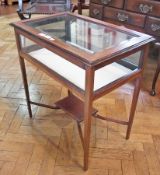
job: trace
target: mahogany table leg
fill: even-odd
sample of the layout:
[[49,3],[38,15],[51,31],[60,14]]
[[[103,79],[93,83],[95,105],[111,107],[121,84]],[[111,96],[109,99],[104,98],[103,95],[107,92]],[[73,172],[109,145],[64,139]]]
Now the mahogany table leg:
[[82,4],[81,0],[79,0],[78,3],[78,14],[82,15]]
[[135,84],[133,96],[131,106],[128,125],[126,136],[126,139],[129,139],[130,135],[133,122],[134,118],[134,116],[136,108],[137,103],[140,90],[141,79],[143,78],[139,77],[135,80]]
[[[156,71],[154,76],[152,85],[152,89],[150,93],[152,96],[156,95],[155,89],[156,85],[156,84],[160,70],[160,51],[159,49],[158,57],[158,61]],[[156,43],[155,46],[155,47],[160,49],[160,43]]]
[[93,93],[94,79],[94,70],[89,67],[88,67],[86,71],[85,91],[85,95],[84,110],[84,170],[87,170],[88,168],[89,149],[90,139],[91,126],[92,112]]
[[32,118],[32,112],[31,108],[30,97],[29,92],[27,79],[26,70],[24,59],[21,57],[19,59],[21,70],[22,76],[24,87],[26,98],[28,110],[30,118]]
[[156,84],[160,70],[160,60],[159,63],[158,63],[154,77],[152,85],[152,89],[150,93],[153,97],[154,96],[156,95],[156,91],[155,90]]
[[21,71],[23,82],[25,92],[27,104],[29,115],[31,119],[32,117],[32,115],[31,104],[29,92],[27,78],[25,63],[24,58],[20,56],[20,51],[22,46],[21,45],[21,40],[19,35],[15,30],[16,41],[19,54],[19,60]]

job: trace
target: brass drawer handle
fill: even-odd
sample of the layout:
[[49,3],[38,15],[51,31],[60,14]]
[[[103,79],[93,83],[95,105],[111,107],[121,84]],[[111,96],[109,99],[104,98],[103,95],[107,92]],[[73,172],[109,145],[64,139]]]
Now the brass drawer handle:
[[100,14],[100,11],[97,9],[93,9],[93,13],[96,17],[97,16]]
[[147,13],[152,12],[153,8],[153,6],[151,4],[150,6],[146,4],[140,4],[139,7],[140,12],[147,14]]
[[123,13],[118,13],[117,16],[118,20],[122,22],[127,21],[128,21],[128,17],[129,19],[128,15],[126,15]]
[[112,1],[110,0],[101,0],[101,3],[106,5],[110,3]]
[[160,30],[160,25],[156,24],[151,24],[151,30],[155,32],[159,30]]

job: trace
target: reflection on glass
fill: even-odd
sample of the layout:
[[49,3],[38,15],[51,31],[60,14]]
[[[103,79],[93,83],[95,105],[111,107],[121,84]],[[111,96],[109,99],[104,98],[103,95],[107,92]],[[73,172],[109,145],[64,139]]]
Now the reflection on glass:
[[91,22],[89,22],[86,20],[78,18],[74,16],[70,15],[66,14],[68,15],[59,16],[51,18],[46,20],[46,19],[35,22],[26,22],[26,24],[38,30],[42,33],[44,33],[49,36],[53,38],[57,38],[75,47],[77,47],[81,49],[90,53],[94,53],[102,50],[106,48],[115,47],[115,46],[123,44],[127,42],[136,36],[125,33],[122,32],[109,27]]
[[133,71],[137,69],[138,67],[139,69],[140,58],[142,53],[140,52],[142,51],[139,51],[129,56],[118,61],[116,62],[122,65],[127,68],[131,69]]

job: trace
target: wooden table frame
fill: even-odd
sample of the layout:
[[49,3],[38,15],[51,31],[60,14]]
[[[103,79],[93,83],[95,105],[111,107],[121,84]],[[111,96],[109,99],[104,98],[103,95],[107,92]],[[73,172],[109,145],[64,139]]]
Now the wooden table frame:
[[[55,7],[55,8],[60,5],[65,6],[66,8],[65,10],[65,7],[63,11],[70,11],[72,12],[75,7],[76,9],[76,6],[72,4],[70,0],[64,0],[63,4],[61,0],[61,2],[59,5],[57,2],[55,3],[51,1],[46,2],[48,1],[42,3],[42,2],[35,1],[34,3],[28,2],[28,6],[26,7],[24,7],[23,0],[18,0],[18,6],[17,13],[20,19],[23,20],[31,18],[32,14],[44,14],[48,15],[57,13],[57,11],[53,10],[52,10],[47,9],[46,11],[46,7],[48,4],[48,7]],[[30,10],[33,9],[34,6],[35,8],[35,5],[40,7],[42,9],[40,10]]]
[[[140,36],[135,42],[134,44],[128,43],[120,48],[116,48],[108,49],[108,52],[104,51],[94,54],[94,56],[79,49],[72,47],[67,47],[66,49],[66,44],[61,41],[57,40],[56,43],[45,38],[38,37],[38,32],[30,27],[26,26],[23,21],[12,24],[15,28],[15,33],[18,51],[19,55],[19,59],[22,75],[26,97],[29,115],[32,117],[31,105],[38,105],[43,107],[47,107],[53,109],[57,109],[61,108],[68,111],[77,122],[79,132],[84,150],[84,170],[88,169],[89,146],[90,140],[91,124],[92,116],[105,120],[118,123],[123,125],[127,125],[126,139],[129,138],[133,121],[141,83],[144,64],[144,59],[146,59],[148,54],[148,43],[154,40],[153,38],[147,35],[126,29],[107,23],[86,17],[83,17],[79,15],[73,15],[80,18],[100,24],[109,26],[114,28],[118,30],[122,30],[126,32]],[[33,41],[37,44],[61,56],[65,59],[80,67],[86,71],[85,78],[85,91],[79,88],[64,78],[59,75],[55,72],[39,62],[29,55],[25,53],[21,47],[20,40],[20,34],[27,38]],[[25,64],[24,59],[28,61],[40,69],[59,82],[69,90],[68,96],[65,98],[57,102],[52,106],[44,104],[37,103],[30,100]],[[130,81],[134,81],[134,89],[130,112],[128,121],[115,120],[109,117],[104,117],[99,115],[96,110],[92,109],[93,101],[99,98],[115,89]],[[130,55],[138,51],[142,51],[139,64],[139,68],[135,71],[128,75],[124,76],[113,82],[93,92],[94,84],[94,75],[96,70],[106,65]],[[66,104],[70,103],[72,100],[75,101],[75,109],[67,109]],[[83,134],[80,125],[80,121],[84,121],[84,132]],[[80,107],[80,109],[76,108],[76,102]],[[79,114],[77,118],[76,118],[75,114]],[[113,55],[110,53],[115,53],[117,54]],[[54,15],[49,18],[57,15]]]
[[76,10],[78,10],[78,14],[82,14],[82,10],[85,9],[89,9],[89,0],[87,3],[86,0],[78,0],[77,4],[76,5],[75,4],[73,8],[73,12]]

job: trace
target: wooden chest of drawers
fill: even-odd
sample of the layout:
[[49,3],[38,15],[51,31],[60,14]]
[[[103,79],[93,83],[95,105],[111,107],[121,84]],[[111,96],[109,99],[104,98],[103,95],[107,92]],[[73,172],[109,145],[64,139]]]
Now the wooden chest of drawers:
[[121,25],[125,25],[127,27],[153,35],[160,43],[160,0],[91,0],[90,3],[90,16],[101,20],[110,22]]

